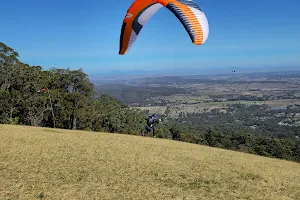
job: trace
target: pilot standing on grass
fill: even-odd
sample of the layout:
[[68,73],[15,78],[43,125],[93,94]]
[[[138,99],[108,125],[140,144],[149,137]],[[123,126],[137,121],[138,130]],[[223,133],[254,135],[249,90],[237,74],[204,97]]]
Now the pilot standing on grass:
[[[155,137],[154,130],[153,124],[154,125],[155,123],[159,124],[157,123],[161,122],[161,118],[160,120],[157,115],[155,113],[151,115],[144,120],[148,121],[146,122],[147,124],[145,128],[147,132],[149,132],[153,131],[153,137]],[[144,136],[145,131],[143,134]]]

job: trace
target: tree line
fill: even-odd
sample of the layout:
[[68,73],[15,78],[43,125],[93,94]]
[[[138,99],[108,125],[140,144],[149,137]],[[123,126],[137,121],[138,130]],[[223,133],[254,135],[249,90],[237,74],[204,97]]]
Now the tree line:
[[[50,127],[68,129],[72,129],[113,132],[133,134],[139,134],[143,127],[145,122],[143,113],[133,109],[123,103],[112,97],[104,94],[100,96],[96,97],[93,84],[89,81],[88,76],[81,70],[57,69],[43,70],[41,66],[30,66],[20,61],[18,52],[3,43],[0,43],[0,123]],[[47,89],[42,92],[37,92],[43,88]]]
[[[206,127],[198,127],[188,124],[184,124],[177,122],[171,122],[174,124],[172,126],[166,125],[160,125],[157,129],[157,136],[161,138],[166,138],[186,142],[220,148],[243,152],[262,156],[283,159],[293,161],[300,162],[300,141],[293,140],[284,138],[270,137],[262,135],[253,134],[249,131],[235,130],[228,131],[214,126]],[[169,132],[165,131],[169,130]]]

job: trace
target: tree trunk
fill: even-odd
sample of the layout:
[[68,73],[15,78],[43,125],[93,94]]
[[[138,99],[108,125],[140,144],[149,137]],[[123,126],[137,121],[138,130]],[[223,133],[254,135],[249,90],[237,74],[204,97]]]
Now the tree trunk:
[[77,117],[73,114],[71,114],[70,118],[70,122],[69,129],[74,130],[76,129],[77,123]]
[[73,119],[72,130],[76,130],[77,121],[77,117],[74,115],[73,114]]

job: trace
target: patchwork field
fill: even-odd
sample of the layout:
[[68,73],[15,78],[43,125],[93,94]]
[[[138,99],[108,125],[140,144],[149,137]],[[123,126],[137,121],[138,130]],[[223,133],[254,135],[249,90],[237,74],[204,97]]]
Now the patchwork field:
[[300,199],[300,165],[297,163],[263,157],[242,153],[186,143],[154,138],[126,135],[54,129],[45,128],[5,125],[0,125],[0,199],[109,199],[227,199],[262,199],[283,200]]
[[[265,101],[229,101],[219,102],[199,103],[195,103],[189,104],[192,101],[196,101],[199,99],[195,98],[194,98],[192,99],[187,100],[187,104],[176,104],[165,106],[158,106],[138,107],[138,108],[142,110],[147,110],[151,113],[164,114],[167,109],[167,107],[170,112],[169,115],[174,117],[178,116],[178,114],[182,112],[185,113],[211,111],[212,109],[225,108],[227,107],[227,105],[240,103],[241,104],[246,104],[250,105],[254,104],[259,105],[266,104],[273,108],[286,108],[287,106],[296,104],[300,105],[300,99],[285,99],[281,100]],[[178,96],[177,99],[179,98]]]

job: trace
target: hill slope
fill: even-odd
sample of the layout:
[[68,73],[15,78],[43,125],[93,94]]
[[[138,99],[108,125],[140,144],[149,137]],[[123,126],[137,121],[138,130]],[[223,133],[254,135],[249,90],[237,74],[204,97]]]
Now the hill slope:
[[300,165],[296,163],[208,147],[192,144],[166,140],[141,137],[137,136],[53,129],[46,128],[0,125],[0,199],[128,199],[273,199],[300,199]]

